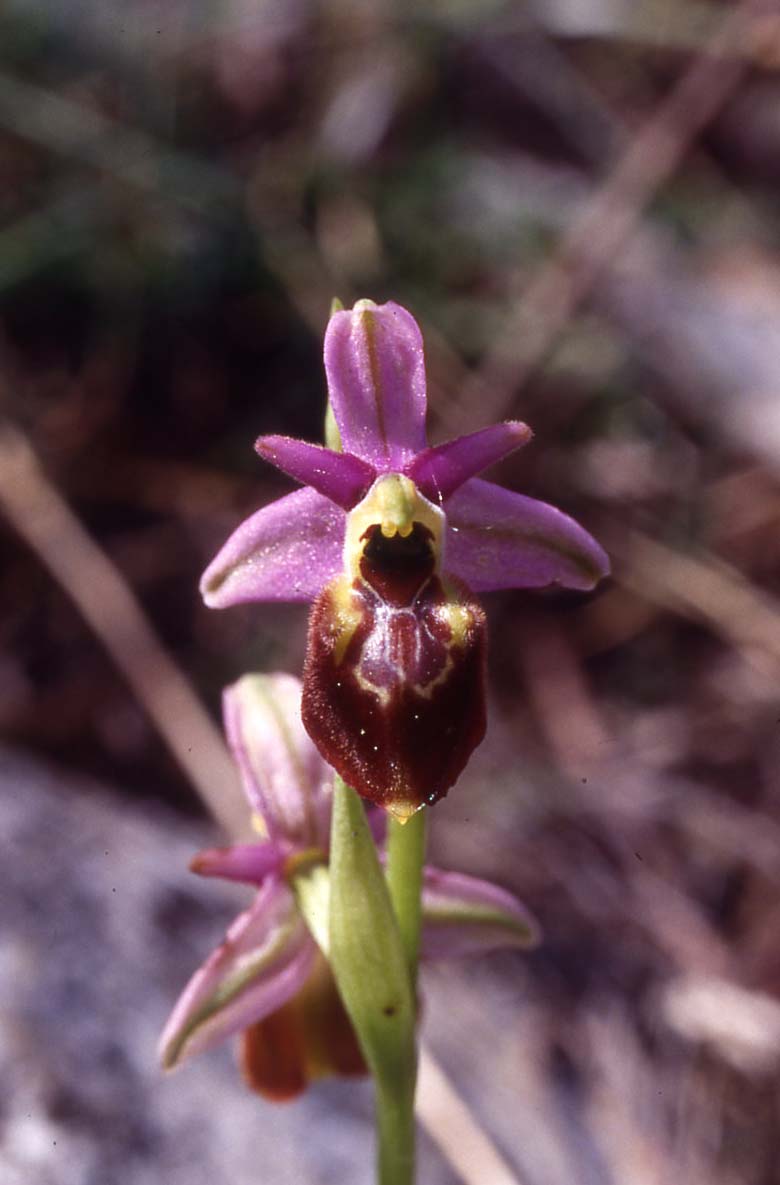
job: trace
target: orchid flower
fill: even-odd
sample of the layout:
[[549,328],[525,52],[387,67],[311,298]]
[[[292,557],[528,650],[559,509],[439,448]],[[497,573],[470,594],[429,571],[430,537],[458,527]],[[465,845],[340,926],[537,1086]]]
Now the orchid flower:
[[400,306],[361,300],[352,309],[333,312],[326,331],[324,353],[330,403],[343,452],[280,436],[262,436],[255,445],[259,455],[307,486],[264,507],[239,526],[204,573],[201,588],[206,604],[218,608],[254,601],[312,601],[303,694],[303,721],[323,756],[364,797],[403,818],[444,795],[457,778],[485,731],[484,691],[485,618],[475,594],[492,590],[557,585],[590,590],[610,569],[604,550],[582,527],[554,507],[479,479],[476,474],[530,440],[531,430],[521,422],[500,423],[432,448],[425,445],[426,389],[422,336],[414,318]]
[[[299,904],[301,879],[312,866],[326,867],[334,776],[302,727],[300,712],[301,683],[291,675],[247,675],[224,692],[224,716],[228,740],[239,767],[249,807],[263,837],[256,842],[202,852],[192,862],[194,872],[252,884],[258,889],[252,905],[235,919],[222,943],[190,980],[172,1013],[160,1041],[160,1058],[167,1069],[241,1032],[241,1064],[248,1083],[267,1097],[279,1100],[296,1096],[311,1081],[326,1074],[365,1073],[362,1056],[325,958],[308,927]],[[424,875],[422,955],[430,959],[471,955],[498,948],[526,948],[536,943],[537,926],[519,900],[502,888],[470,876],[427,868]]]

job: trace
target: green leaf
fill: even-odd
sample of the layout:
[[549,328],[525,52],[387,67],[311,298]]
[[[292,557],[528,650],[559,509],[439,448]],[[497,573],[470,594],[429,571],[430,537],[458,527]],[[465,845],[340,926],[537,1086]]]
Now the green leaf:
[[333,809],[330,862],[330,962],[345,1005],[352,1020],[365,1057],[376,1078],[388,1083],[410,1078],[413,1083],[415,1068],[415,1006],[406,956],[385,879],[359,796],[337,777]]

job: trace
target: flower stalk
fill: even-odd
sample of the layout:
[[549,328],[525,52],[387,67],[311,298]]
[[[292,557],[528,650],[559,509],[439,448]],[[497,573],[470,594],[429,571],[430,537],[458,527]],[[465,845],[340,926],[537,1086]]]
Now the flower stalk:
[[330,964],[342,999],[375,1082],[378,1137],[378,1185],[413,1185],[415,1157],[414,1098],[416,1075],[416,1002],[409,970],[408,957],[385,878],[359,797],[339,776],[335,779],[330,855]]
[[393,817],[389,818],[387,845],[387,879],[389,891],[405,951],[413,990],[416,990],[422,911],[422,889],[427,830],[427,811],[421,808],[404,823]]
[[414,1110],[415,1081],[404,1083],[402,1089],[390,1089],[380,1080],[376,1080],[377,1137],[378,1141],[377,1185],[414,1185],[415,1177],[416,1149]]

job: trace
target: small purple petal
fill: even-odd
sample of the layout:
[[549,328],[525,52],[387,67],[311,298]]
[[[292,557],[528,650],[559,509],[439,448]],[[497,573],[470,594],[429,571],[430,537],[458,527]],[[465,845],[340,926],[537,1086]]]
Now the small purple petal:
[[275,879],[266,881],[251,907],[235,920],[222,943],[192,977],[172,1012],[160,1039],[159,1054],[164,1068],[172,1068],[186,1058],[203,1051],[270,1014],[295,995],[303,985],[314,963],[316,948],[298,911],[292,892],[282,880]]
[[224,691],[223,712],[227,738],[239,767],[246,795],[252,809],[262,817],[272,840],[281,840],[302,848],[327,845],[332,792],[333,774],[304,729],[301,718],[301,682],[293,676],[281,673],[269,675],[247,675]]
[[533,917],[513,894],[490,882],[474,877],[427,867],[424,871],[423,894],[422,957],[428,959],[470,956],[492,950],[516,947],[531,948],[539,942],[539,927]]
[[509,588],[535,588],[555,584],[577,589],[590,589],[609,572],[609,560],[603,549],[592,536],[567,515],[552,506],[479,479],[471,479],[453,495],[446,507],[448,528],[446,537],[445,570],[463,580],[475,592]]
[[375,479],[376,473],[373,467],[349,453],[338,453],[318,445],[282,436],[266,436],[258,439],[254,447],[259,455],[295,479],[315,489],[324,496],[344,509],[349,510],[363,498]]
[[269,875],[279,873],[290,851],[289,845],[273,842],[264,842],[251,844],[239,844],[228,847],[203,850],[191,860],[190,870],[202,876],[220,878],[260,886]]
[[520,422],[506,422],[488,427],[472,434],[463,436],[418,454],[405,471],[426,497],[437,504],[441,504],[469,479],[529,441],[532,435],[531,428]]
[[414,318],[404,309],[392,302],[379,306],[370,301],[360,301],[351,309],[332,314],[325,336],[324,357],[331,405],[339,429],[344,450],[361,458],[381,472],[401,471],[414,455],[425,448],[426,385],[422,336]]
[[242,523],[230,537],[203,575],[200,587],[205,603],[211,608],[222,608],[253,601],[310,601],[341,569],[345,522],[345,513],[313,489],[302,489],[288,495],[264,507]]

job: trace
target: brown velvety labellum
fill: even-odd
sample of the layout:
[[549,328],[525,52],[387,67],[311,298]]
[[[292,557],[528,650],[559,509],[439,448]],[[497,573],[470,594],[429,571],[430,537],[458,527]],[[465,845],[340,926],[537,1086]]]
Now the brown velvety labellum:
[[328,1075],[347,1076],[363,1076],[367,1070],[353,1030],[325,960],[319,957],[312,973],[301,991],[283,1006],[245,1031],[242,1037],[240,1058],[243,1075],[248,1085],[264,1097],[275,1102],[289,1101],[299,1096],[311,1082]]
[[302,707],[304,724],[327,761],[364,797],[404,819],[421,805],[437,801],[454,784],[485,731],[484,685],[485,619],[481,608],[465,587],[435,576],[427,529],[417,523],[409,536],[385,538],[376,527],[369,530],[360,563],[360,579],[338,578],[321,593],[311,611]]

